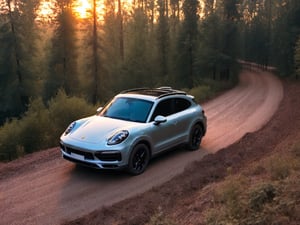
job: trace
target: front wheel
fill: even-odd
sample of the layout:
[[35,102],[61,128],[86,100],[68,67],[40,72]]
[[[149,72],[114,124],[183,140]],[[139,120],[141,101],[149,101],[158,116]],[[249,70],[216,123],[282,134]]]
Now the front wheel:
[[198,150],[202,140],[203,134],[203,129],[200,124],[195,124],[192,128],[190,132],[190,134],[188,146],[189,150]]
[[138,175],[144,172],[149,162],[150,158],[150,151],[147,145],[143,144],[137,144],[133,149],[130,156],[129,161],[128,168],[128,172],[132,174],[133,175]]

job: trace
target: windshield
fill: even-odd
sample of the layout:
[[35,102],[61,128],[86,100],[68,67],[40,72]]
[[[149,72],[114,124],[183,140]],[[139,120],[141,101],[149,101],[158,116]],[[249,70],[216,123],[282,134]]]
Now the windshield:
[[148,116],[152,107],[153,103],[154,102],[138,99],[133,98],[119,97],[121,98],[116,98],[111,101],[102,111],[100,114],[100,116],[124,120],[138,122],[146,122]]

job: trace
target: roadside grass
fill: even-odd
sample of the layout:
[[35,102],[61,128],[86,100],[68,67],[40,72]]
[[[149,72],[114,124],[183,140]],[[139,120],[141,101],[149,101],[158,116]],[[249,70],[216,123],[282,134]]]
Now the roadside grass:
[[159,206],[156,213],[151,217],[149,223],[145,224],[148,225],[179,225],[176,222],[166,216],[167,215],[163,212],[162,207]]
[[214,191],[213,198],[213,202],[210,208],[204,211],[205,221],[205,225],[271,225],[269,224],[278,225],[294,225],[299,224],[300,218],[300,142],[297,142],[290,150],[285,152],[283,156],[281,152],[271,156],[262,162],[256,162],[247,173],[243,173],[238,175],[230,175],[221,183],[217,187]]

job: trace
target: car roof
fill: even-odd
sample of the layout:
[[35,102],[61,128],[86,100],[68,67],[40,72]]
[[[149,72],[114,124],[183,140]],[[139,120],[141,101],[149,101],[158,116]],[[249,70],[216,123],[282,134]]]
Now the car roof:
[[186,92],[178,90],[173,89],[170,87],[160,87],[158,88],[138,88],[126,90],[120,93],[122,95],[128,95],[132,96],[133,95],[137,97],[139,96],[142,97],[142,96],[147,98],[153,100],[168,96],[173,95],[187,95]]

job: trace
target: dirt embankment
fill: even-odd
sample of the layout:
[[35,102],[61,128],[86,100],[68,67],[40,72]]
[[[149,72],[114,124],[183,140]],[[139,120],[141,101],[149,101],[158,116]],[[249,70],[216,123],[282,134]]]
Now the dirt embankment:
[[[282,151],[282,154],[296,142],[300,140],[300,82],[284,81],[284,97],[279,108],[271,120],[261,129],[253,133],[249,133],[236,143],[213,154],[205,156],[202,160],[194,163],[190,166],[181,174],[175,177],[166,183],[137,196],[115,204],[111,207],[105,207],[99,210],[93,212],[79,219],[65,223],[68,224],[97,224],[132,225],[145,224],[157,212],[159,207],[162,209],[166,217],[170,218],[178,224],[203,224],[203,217],[202,212],[209,200],[205,194],[198,194],[205,191],[205,187],[213,183],[221,181],[228,175],[228,170],[230,167],[230,174],[237,174],[244,170],[251,164],[275,153],[275,151]],[[199,196],[205,196],[200,199]]]

